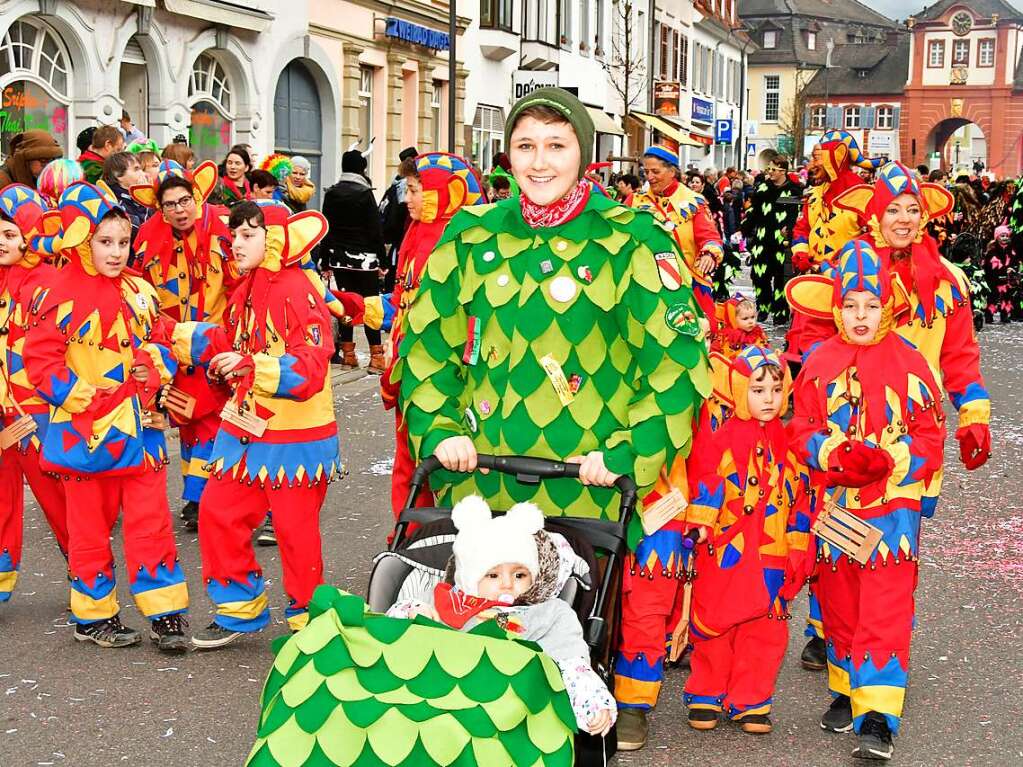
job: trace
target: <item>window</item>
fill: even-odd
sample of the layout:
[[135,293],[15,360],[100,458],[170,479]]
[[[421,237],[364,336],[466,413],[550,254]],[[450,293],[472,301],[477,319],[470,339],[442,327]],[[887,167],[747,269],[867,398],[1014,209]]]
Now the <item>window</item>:
[[779,118],[780,94],[780,76],[776,75],[766,75],[764,79],[764,92],[765,94],[763,118],[765,122],[777,122]]
[[560,43],[564,45],[571,42],[572,20],[572,4],[571,0],[559,0],[559,29]]
[[709,84],[711,80],[712,50],[705,46],[701,48],[701,56],[702,60],[700,90],[704,93],[709,93]]
[[679,39],[679,50],[677,58],[678,66],[678,80],[683,88],[687,87],[688,81],[689,55],[689,44],[688,37],[683,34]]
[[537,41],[552,45],[557,45],[558,25],[558,15],[556,9],[560,7],[558,4],[559,0],[525,0],[525,39]]
[[595,55],[600,56],[604,55],[605,35],[605,9],[604,11],[605,0],[596,0],[595,19],[595,26],[596,30],[595,37]]
[[970,57],[970,40],[954,40],[952,48],[952,66],[968,66]]
[[493,156],[503,151],[504,121],[503,111],[499,108],[482,105],[478,105],[472,127],[472,159],[474,163],[485,174],[490,172],[493,167]]
[[198,57],[193,65],[188,86],[188,97],[192,109],[189,130],[189,143],[199,161],[208,160],[221,161],[233,143],[232,86],[222,65],[210,52],[204,52]]
[[697,43],[694,50],[693,65],[693,75],[692,82],[694,91],[699,90],[700,82],[702,74],[702,45]]
[[766,49],[772,49],[776,48],[777,42],[777,30],[768,30],[764,32],[763,39],[763,47]]
[[359,139],[363,150],[368,147],[373,138],[373,90],[374,68],[367,66],[360,66],[359,70],[360,78],[358,95],[359,103]]
[[513,10],[514,0],[481,0],[481,7],[480,24],[482,28],[499,29],[509,32],[513,31]]
[[658,70],[660,79],[664,80],[668,79],[669,65],[669,48],[670,28],[663,24],[659,26],[660,30],[659,45],[658,51],[659,55]]
[[812,129],[817,129],[822,130],[826,128],[826,107],[821,105],[811,107],[810,120],[810,125]]
[[876,116],[875,125],[877,130],[889,130],[894,128],[894,108],[890,106],[879,106],[876,111]]
[[3,110],[0,114],[0,159],[8,155],[11,138],[25,130],[42,129],[50,132],[66,152],[68,145],[70,86],[69,59],[61,39],[46,26],[33,20],[21,19],[11,25],[0,41],[0,89],[3,93]]
[[590,34],[589,11],[590,4],[589,0],[580,0],[578,9],[579,19],[579,31],[580,49],[587,52],[590,48]]
[[978,40],[977,67],[991,67],[994,65],[995,43],[994,37]]
[[816,50],[816,31],[807,31],[807,46],[808,50]]
[[944,58],[945,48],[944,41],[937,40],[933,40],[928,42],[928,68],[940,68],[944,67]]
[[844,126],[846,130],[855,129],[860,129],[861,125],[861,107],[846,107],[844,114]]

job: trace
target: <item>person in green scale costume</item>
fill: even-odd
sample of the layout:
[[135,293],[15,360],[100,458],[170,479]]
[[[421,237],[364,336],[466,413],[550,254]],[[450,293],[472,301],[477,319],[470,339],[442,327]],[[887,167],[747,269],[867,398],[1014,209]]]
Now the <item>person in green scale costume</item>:
[[[429,260],[417,298],[408,311],[394,376],[401,381],[400,406],[408,423],[412,454],[417,461],[434,454],[448,471],[433,476],[443,506],[477,493],[498,509],[531,500],[548,514],[613,518],[618,507],[611,486],[620,474],[632,475],[645,495],[680,466],[690,447],[693,418],[710,389],[703,320],[692,293],[688,273],[669,236],[649,213],[633,210],[591,191],[582,176],[592,154],[594,127],[583,105],[565,90],[544,87],[516,102],[507,121],[506,142],[520,197],[463,209],[453,218]],[[521,454],[580,463],[581,483],[566,478],[525,487],[506,475],[473,473],[477,464],[477,453]]]

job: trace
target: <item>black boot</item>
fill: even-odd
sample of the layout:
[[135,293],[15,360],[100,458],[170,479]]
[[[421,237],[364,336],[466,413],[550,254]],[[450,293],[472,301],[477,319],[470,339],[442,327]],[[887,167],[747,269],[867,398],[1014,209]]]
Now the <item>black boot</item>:
[[870,760],[885,761],[890,760],[894,751],[891,731],[884,716],[872,711],[865,715],[858,737],[858,744],[851,754],[857,758]]
[[813,637],[808,641],[801,654],[801,664],[805,670],[820,671],[826,669],[827,663],[826,645],[823,639],[818,637]]

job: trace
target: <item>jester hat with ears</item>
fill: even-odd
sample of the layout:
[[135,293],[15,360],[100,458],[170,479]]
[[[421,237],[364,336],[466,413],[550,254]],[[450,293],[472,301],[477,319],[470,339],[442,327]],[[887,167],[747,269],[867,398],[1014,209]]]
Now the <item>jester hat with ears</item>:
[[127,215],[108,188],[83,181],[72,183],[61,195],[57,210],[60,221],[60,229],[53,235],[35,237],[35,246],[40,253],[54,261],[59,255],[67,260],[70,269],[82,271],[91,278],[98,275],[93,264],[90,241],[104,218],[112,214],[119,214],[127,220]]
[[145,184],[133,185],[129,191],[134,200],[147,208],[154,210],[159,208],[157,193],[161,183],[170,176],[177,176],[189,180],[192,184],[196,205],[201,207],[208,199],[214,190],[218,181],[218,174],[216,165],[210,161],[202,162],[190,172],[185,170],[180,164],[172,160],[163,160],[158,166],[156,178],[151,184]]
[[786,412],[792,382],[788,366],[783,363],[777,352],[764,346],[749,345],[745,347],[732,359],[713,351],[710,356],[715,397],[733,411],[736,418],[748,422],[751,418],[748,402],[748,394],[752,378],[758,370],[768,367],[777,367],[782,376],[782,402],[778,417],[783,416]]
[[26,250],[20,263],[28,267],[35,266],[40,260],[39,245],[43,238],[52,237],[58,233],[60,228],[60,213],[54,210],[49,210],[43,198],[38,192],[23,184],[10,184],[0,192],[0,217],[7,219],[17,227],[25,240]]
[[841,174],[852,166],[873,170],[882,164],[883,160],[867,158],[861,151],[854,137],[844,130],[828,130],[821,138],[816,147],[821,150],[819,160],[831,181],[836,180]]
[[942,262],[936,243],[926,230],[927,223],[944,217],[950,213],[954,205],[954,199],[950,192],[940,185],[918,181],[914,173],[902,163],[892,162],[882,167],[873,186],[857,185],[842,192],[833,202],[836,207],[856,213],[868,233],[874,248],[889,269],[892,265],[892,249],[881,234],[880,223],[886,209],[893,200],[904,194],[914,196],[920,204],[922,214],[919,229],[910,249],[908,268],[904,268],[906,287],[917,294],[928,322],[932,321],[935,311],[935,293],[942,280],[954,280],[953,275]]

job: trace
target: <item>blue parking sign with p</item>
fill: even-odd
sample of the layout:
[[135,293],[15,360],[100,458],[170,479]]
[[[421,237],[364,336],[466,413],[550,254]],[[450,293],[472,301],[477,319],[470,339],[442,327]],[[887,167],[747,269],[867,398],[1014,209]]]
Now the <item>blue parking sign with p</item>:
[[731,119],[719,119],[715,121],[715,141],[718,143],[732,143],[732,123]]

